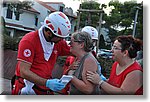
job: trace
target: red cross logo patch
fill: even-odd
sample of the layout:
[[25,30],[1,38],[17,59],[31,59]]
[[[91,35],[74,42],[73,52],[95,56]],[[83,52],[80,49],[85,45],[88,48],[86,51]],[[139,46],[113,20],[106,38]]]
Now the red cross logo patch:
[[24,52],[24,56],[26,57],[30,57],[31,55],[31,51],[29,49],[25,49]]

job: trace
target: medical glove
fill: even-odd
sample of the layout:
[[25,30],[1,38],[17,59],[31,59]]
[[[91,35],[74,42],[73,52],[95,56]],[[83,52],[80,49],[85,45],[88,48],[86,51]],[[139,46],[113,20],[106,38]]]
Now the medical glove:
[[48,79],[46,83],[46,87],[47,87],[52,90],[55,91],[59,91],[63,89],[64,87],[65,89],[65,85],[62,83],[61,82],[59,79]]

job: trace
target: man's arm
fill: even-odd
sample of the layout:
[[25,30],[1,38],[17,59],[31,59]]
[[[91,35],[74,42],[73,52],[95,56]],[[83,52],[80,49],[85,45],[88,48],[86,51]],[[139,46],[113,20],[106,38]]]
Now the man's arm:
[[31,64],[21,61],[19,61],[20,73],[21,77],[26,79],[38,85],[45,86],[46,86],[46,83],[47,79],[45,79],[32,72],[30,69],[31,68]]

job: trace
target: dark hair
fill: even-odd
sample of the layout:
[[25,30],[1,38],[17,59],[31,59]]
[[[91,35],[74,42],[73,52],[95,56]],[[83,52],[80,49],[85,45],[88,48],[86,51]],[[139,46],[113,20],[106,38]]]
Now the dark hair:
[[44,27],[44,30],[47,31],[45,32],[50,31],[50,29],[46,27]]
[[135,58],[137,55],[137,51],[140,51],[142,48],[143,43],[142,42],[140,39],[133,38],[131,35],[126,35],[128,36],[124,35],[123,36],[119,36],[115,39],[118,40],[121,44],[121,46],[122,50],[120,51],[123,51],[128,50],[129,54],[130,59],[131,58]]
[[93,44],[91,36],[87,33],[85,32],[75,32],[74,34],[73,32],[73,36],[72,34],[73,38],[77,41],[81,41],[79,43],[81,42],[82,43],[83,41],[84,45],[84,49],[86,52],[90,52],[92,50]]
[[61,37],[55,35],[49,28],[45,27],[44,28],[44,29],[47,33],[48,31],[51,32],[52,36],[52,37],[56,37],[61,38]]

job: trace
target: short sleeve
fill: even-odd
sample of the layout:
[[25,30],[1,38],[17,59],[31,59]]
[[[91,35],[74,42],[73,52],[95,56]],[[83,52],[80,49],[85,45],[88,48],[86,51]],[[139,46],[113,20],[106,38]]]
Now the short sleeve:
[[30,41],[26,40],[22,40],[24,41],[20,41],[19,46],[17,60],[20,60],[26,62],[30,64],[32,64],[34,56],[34,46],[33,45]]

